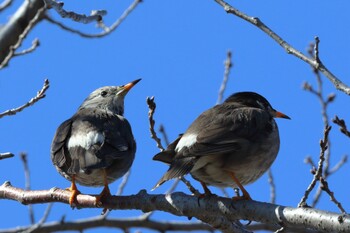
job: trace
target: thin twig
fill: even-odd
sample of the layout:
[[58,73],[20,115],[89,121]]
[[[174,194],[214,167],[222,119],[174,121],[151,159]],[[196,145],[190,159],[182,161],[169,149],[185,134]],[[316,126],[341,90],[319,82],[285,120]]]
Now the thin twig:
[[328,174],[331,175],[335,173],[337,171],[347,162],[348,158],[347,154],[346,156],[345,154],[340,161],[335,165],[334,166],[333,168],[329,170]]
[[273,204],[275,204],[276,198],[276,187],[274,181],[273,175],[271,169],[272,168],[268,169],[268,182],[270,186],[270,202]]
[[155,122],[153,118],[154,113],[156,108],[156,104],[154,101],[154,97],[147,97],[146,101],[149,108],[148,116],[149,120],[149,129],[151,134],[151,138],[155,140],[158,148],[162,151],[164,151],[164,148],[161,143],[161,140],[157,135],[154,129]]
[[47,9],[51,9],[52,8],[63,18],[69,18],[77,22],[86,24],[97,21],[97,22],[102,20],[103,16],[107,15],[107,11],[103,10],[95,10],[91,12],[90,16],[88,16],[84,14],[79,14],[72,11],[67,11],[63,9],[64,3],[62,2],[57,2],[53,0],[44,0],[46,4]]
[[38,38],[34,39],[32,42],[32,46],[30,48],[23,50],[19,52],[15,52],[13,56],[19,56],[28,54],[34,51],[35,51],[35,50],[40,44],[40,42]]
[[15,115],[16,113],[20,112],[24,109],[28,107],[33,105],[41,99],[45,97],[46,95],[45,93],[49,87],[49,80],[45,78],[43,86],[41,90],[36,93],[38,94],[29,101],[23,105],[14,109],[6,110],[5,112],[1,113],[0,114],[0,118],[4,117],[5,116]]
[[350,133],[347,128],[345,121],[342,119],[338,118],[338,116],[334,116],[336,117],[331,121],[339,126],[340,126],[340,131],[345,135],[350,138]]
[[[28,164],[27,155],[26,153],[20,153],[20,157],[24,167],[25,183],[25,190],[31,190],[30,179],[30,172]],[[34,224],[35,222],[35,218],[34,214],[33,207],[32,205],[28,205],[29,216],[31,224]]]
[[232,58],[232,54],[230,50],[228,50],[227,55],[227,57],[224,63],[224,65],[225,67],[223,80],[219,90],[217,102],[216,104],[221,104],[223,99],[223,95],[226,88],[229,77],[230,72],[232,65],[233,67],[231,56]]
[[10,152],[6,152],[4,153],[0,153],[0,160],[14,157],[14,154]]
[[319,158],[318,167],[314,175],[313,179],[306,190],[303,197],[302,198],[298,205],[300,207],[302,207],[307,206],[306,202],[310,193],[314,188],[318,180],[319,182],[320,178],[321,176],[322,178],[323,170],[323,165],[325,158],[325,151],[329,148],[327,147],[328,143],[328,136],[331,129],[331,126],[326,126],[324,130],[324,133],[323,140],[320,141],[320,147],[321,149]]
[[138,5],[138,4],[142,2],[142,0],[134,0],[130,5],[122,14],[110,27],[106,28],[104,28],[102,32],[96,34],[92,34],[86,33],[80,31],[69,27],[55,20],[49,16],[45,14],[45,19],[51,23],[58,26],[62,29],[78,35],[85,38],[98,38],[103,37],[110,34],[112,32],[118,28],[118,27],[127,17]]
[[0,5],[0,13],[12,4],[13,0],[4,0]]
[[[331,93],[328,97],[324,97],[323,90],[323,84],[320,72],[317,68],[311,66],[316,77],[317,83],[317,87],[316,91],[309,83],[304,83],[304,89],[315,95],[318,98],[321,105],[321,110],[323,122],[326,128],[329,124],[329,117],[327,111],[328,105],[334,101],[335,95]],[[331,154],[330,150],[331,144],[330,140],[328,138],[327,146],[327,150],[325,151],[324,158],[323,166],[324,166],[322,173],[322,179],[326,180],[329,176],[331,174],[330,169],[330,160]],[[308,51],[309,56],[314,58],[315,60],[319,60],[319,37],[315,37],[315,42],[310,44]],[[312,203],[312,207],[316,206],[324,190],[322,188],[322,184],[320,183],[314,196]],[[316,174],[316,167],[310,157],[308,161],[311,165],[313,163],[311,173]],[[344,164],[341,161],[337,164],[340,166],[335,168],[338,169]]]
[[330,197],[331,201],[335,203],[336,205],[340,210],[343,214],[346,214],[346,212],[344,208],[343,208],[341,203],[338,201],[337,200],[334,195],[334,191],[333,193],[329,188],[328,183],[323,177],[320,177],[320,179],[321,189],[327,193]]
[[[161,143],[161,140],[157,135],[154,129],[155,121],[153,117],[156,108],[156,104],[154,101],[154,97],[147,97],[146,100],[147,104],[149,108],[148,116],[149,122],[149,128],[151,136],[151,138],[155,140],[156,142],[157,147],[162,151],[164,151],[164,148]],[[190,182],[183,177],[179,178],[184,182],[187,187],[193,194],[197,195],[201,194],[190,184]]]
[[249,16],[233,7],[223,0],[215,0],[218,4],[222,6],[227,13],[232,14],[252,24],[261,30],[279,44],[283,48],[284,48],[287,53],[293,55],[307,63],[316,68],[321,72],[332,82],[336,89],[340,90],[350,96],[350,87],[348,86],[339,79],[319,60],[318,61],[305,55],[293,47],[261,21],[259,18]]
[[316,166],[314,162],[310,156],[308,156],[304,159],[304,163],[309,164],[310,164],[311,168],[312,169],[316,168]]
[[165,143],[167,147],[170,143],[168,139],[168,137],[164,127],[161,123],[159,127],[159,131],[163,136],[163,138],[165,142]]
[[37,222],[39,223],[34,224],[25,230],[20,232],[26,233],[30,233],[34,232],[38,229],[42,227],[45,222],[46,222],[49,215],[51,211],[53,204],[54,203],[49,203],[47,206],[47,207],[44,213],[42,218]]
[[26,28],[24,29],[22,33],[19,37],[17,43],[11,46],[10,45],[9,51],[7,55],[4,59],[0,65],[0,69],[2,69],[8,65],[8,63],[13,56],[15,55],[15,51],[20,47],[23,41],[29,33],[36,23],[40,21],[42,16],[46,9],[44,6],[43,8],[39,9],[34,17],[30,21]]
[[[127,183],[131,173],[131,169],[129,169],[127,173],[122,177],[122,180],[118,187],[118,189],[116,193],[116,196],[118,196],[122,195],[125,187]],[[105,214],[101,214],[101,217],[106,219],[111,211],[112,210],[102,210],[104,211],[103,213]]]

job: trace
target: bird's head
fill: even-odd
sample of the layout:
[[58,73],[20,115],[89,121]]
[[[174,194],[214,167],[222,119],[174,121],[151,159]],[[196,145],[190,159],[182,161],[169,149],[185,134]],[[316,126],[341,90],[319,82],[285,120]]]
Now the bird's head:
[[105,109],[119,115],[123,115],[124,111],[124,99],[129,90],[142,79],[138,79],[127,84],[119,86],[107,86],[99,88],[92,92],[84,101],[79,108],[79,110],[88,108],[92,108]]
[[243,106],[258,108],[259,108],[268,112],[269,112],[272,117],[276,118],[280,118],[291,119],[288,116],[280,112],[275,110],[267,100],[262,96],[261,95],[254,92],[239,92],[232,95],[225,100],[226,103],[232,103],[239,104]]

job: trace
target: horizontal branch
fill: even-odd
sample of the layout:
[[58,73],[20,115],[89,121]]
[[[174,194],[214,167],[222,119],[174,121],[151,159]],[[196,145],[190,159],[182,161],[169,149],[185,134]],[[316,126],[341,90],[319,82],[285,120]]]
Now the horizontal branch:
[[[214,225],[212,220],[221,218],[233,222],[239,219],[259,222],[267,224],[282,225],[289,229],[298,229],[303,228],[316,230],[320,232],[350,232],[350,217],[346,215],[323,211],[312,208],[295,208],[253,201],[233,201],[229,198],[225,198],[214,196],[199,198],[179,192],[164,195],[158,194],[150,195],[145,190],[141,190],[138,194],[127,196],[114,196],[105,201],[100,208],[104,208],[124,210],[129,209],[135,209],[147,212],[158,210],[163,211],[179,216],[194,217],[206,223],[211,224],[214,228],[218,228],[222,229],[220,225]],[[26,191],[22,189],[11,186],[10,182],[5,182],[0,188],[0,199],[6,199],[15,200],[24,204],[50,203],[53,202],[69,203],[70,192],[62,189],[54,188],[47,190]],[[76,204],[78,208],[97,208],[95,204],[96,199],[95,196],[85,195],[78,195]]]
[[45,19],[49,22],[55,25],[56,25],[62,29],[67,31],[78,35],[85,38],[100,38],[108,35],[117,29],[120,25],[131,13],[138,5],[138,4],[142,2],[142,0],[134,0],[130,5],[122,14],[112,25],[108,27],[104,27],[104,31],[94,34],[85,33],[75,29],[69,27],[60,22],[55,20],[51,17],[47,15],[45,15]]
[[4,153],[0,153],[0,160],[9,158],[14,157],[14,154],[10,152],[6,152]]
[[54,0],[44,0],[46,4],[47,9],[51,9],[52,8],[63,18],[69,18],[77,22],[87,24],[92,22],[101,21],[103,16],[107,14],[107,11],[103,10],[96,10],[92,11],[90,16],[88,16],[84,14],[79,14],[72,11],[67,11],[63,9],[64,3],[62,2],[57,2]]
[[91,218],[70,222],[63,221],[50,222],[43,224],[39,227],[31,230],[31,226],[23,227],[18,227],[7,229],[0,230],[0,233],[15,233],[30,230],[31,233],[40,233],[68,231],[81,231],[93,228],[102,227],[110,227],[122,229],[139,228],[145,228],[155,230],[161,232],[165,232],[173,230],[186,232],[191,231],[199,230],[204,231],[213,231],[212,227],[206,224],[200,223],[187,222],[161,221],[156,221],[148,219],[144,219],[143,216],[131,218],[120,218],[116,219],[112,218],[108,219],[104,218],[104,216],[100,216]]

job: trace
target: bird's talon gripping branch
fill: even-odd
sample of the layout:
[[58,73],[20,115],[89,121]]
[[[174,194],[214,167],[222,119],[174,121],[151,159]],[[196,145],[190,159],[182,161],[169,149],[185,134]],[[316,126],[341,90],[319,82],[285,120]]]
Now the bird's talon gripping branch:
[[78,194],[82,193],[77,189],[77,187],[75,183],[75,177],[76,176],[72,175],[72,182],[70,187],[68,188],[66,188],[66,190],[71,192],[71,195],[69,199],[69,203],[71,207],[74,207],[75,203],[76,205],[77,198],[76,200]]
[[235,201],[242,200],[252,200],[252,197],[251,199],[250,195],[240,182],[236,177],[234,173],[232,172],[229,173],[231,177],[234,181],[240,190],[241,190],[243,195],[242,196],[238,196],[231,198]]

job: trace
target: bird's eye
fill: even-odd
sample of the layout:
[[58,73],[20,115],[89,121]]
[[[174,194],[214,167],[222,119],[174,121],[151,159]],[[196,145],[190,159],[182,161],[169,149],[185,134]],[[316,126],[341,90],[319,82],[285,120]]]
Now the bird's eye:
[[100,93],[102,97],[105,97],[107,95],[107,91],[103,91]]

